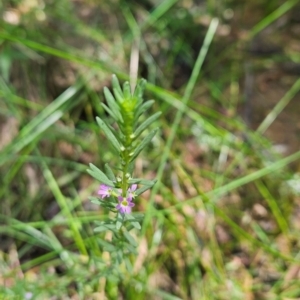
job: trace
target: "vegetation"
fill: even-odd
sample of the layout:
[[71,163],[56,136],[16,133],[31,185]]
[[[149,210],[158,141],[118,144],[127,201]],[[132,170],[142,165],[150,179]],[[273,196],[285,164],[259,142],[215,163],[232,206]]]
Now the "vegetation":
[[[249,299],[300,299],[299,231],[300,227],[299,122],[300,57],[299,52],[300,4],[298,0],[229,1],[149,0],[137,1],[3,0],[0,4],[1,19],[0,40],[0,240],[0,299]],[[141,222],[141,230],[133,229],[131,243],[136,245],[136,254],[127,254],[114,270],[112,263],[111,236],[109,231],[94,232],[95,228],[111,217],[111,212],[90,201],[89,197],[96,196],[100,184],[87,173],[89,163],[103,170],[106,163],[116,166],[120,158],[97,124],[96,116],[109,121],[110,116],[100,103],[105,103],[104,87],[111,89],[111,75],[116,74],[121,83],[130,79],[130,61],[136,65],[139,58],[138,77],[147,80],[144,100],[155,99],[154,105],[145,113],[147,117],[163,112],[146,130],[146,134],[159,127],[158,132],[136,160],[134,177],[157,181],[153,187],[136,198],[132,215]]]

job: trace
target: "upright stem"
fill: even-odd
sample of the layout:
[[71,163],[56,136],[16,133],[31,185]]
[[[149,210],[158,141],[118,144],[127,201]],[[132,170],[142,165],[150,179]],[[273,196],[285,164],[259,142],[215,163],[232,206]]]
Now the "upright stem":
[[123,172],[122,177],[122,196],[125,197],[126,197],[127,192],[128,188],[128,177],[127,177],[130,161],[130,154],[132,150],[132,139],[130,138],[130,134],[131,136],[133,130],[133,126],[132,122],[129,122],[132,120],[125,119],[125,123],[126,121],[128,122],[126,125],[127,129],[125,133],[125,138],[124,145],[125,149],[123,153],[123,157],[122,172]]
[[121,109],[123,119],[124,121],[123,129],[124,139],[123,143],[125,148],[122,154],[123,161],[122,162],[122,172],[123,170],[122,179],[122,197],[126,197],[127,192],[128,188],[128,180],[127,176],[130,162],[130,154],[133,150],[132,143],[133,142],[131,137],[133,133],[134,129],[134,118],[136,107],[136,100],[135,100],[132,95],[129,99],[124,99],[124,102],[122,104],[122,111]]
[[122,172],[123,172],[122,179],[122,196],[125,197],[126,197],[127,192],[128,188],[128,186],[126,174],[128,173],[128,168],[129,164],[127,161],[126,164],[123,169]]

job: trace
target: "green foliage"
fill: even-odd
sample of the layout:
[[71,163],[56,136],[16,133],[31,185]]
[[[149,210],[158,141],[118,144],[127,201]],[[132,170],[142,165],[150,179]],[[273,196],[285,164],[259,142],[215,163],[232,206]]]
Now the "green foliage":
[[[112,77],[112,84],[114,95],[106,88],[104,88],[104,94],[109,107],[103,105],[104,108],[113,119],[118,127],[119,132],[97,116],[96,119],[98,124],[116,151],[120,159],[120,165],[118,168],[121,172],[120,178],[115,175],[107,163],[105,167],[106,176],[102,171],[92,164],[87,172],[102,184],[98,193],[102,199],[93,197],[91,199],[92,203],[97,204],[111,211],[112,215],[102,222],[94,229],[95,233],[111,232],[111,242],[104,241],[100,238],[98,242],[103,250],[111,253],[110,262],[112,268],[118,270],[119,278],[121,273],[118,269],[125,263],[127,270],[132,273],[131,259],[127,255],[138,255],[136,248],[138,244],[130,232],[133,229],[141,229],[140,223],[140,218],[136,218],[131,212],[132,199],[149,189],[155,184],[155,180],[146,180],[133,178],[134,161],[140,153],[151,141],[158,130],[153,130],[140,141],[139,138],[143,133],[153,122],[157,120],[161,113],[156,113],[148,118],[140,125],[138,119],[145,110],[143,103],[143,93],[146,81],[142,79],[138,83],[134,93],[131,93],[129,82],[125,82],[122,90],[117,78],[114,74]],[[137,183],[145,186],[140,188],[135,192]],[[122,188],[122,193],[113,188]]]
[[102,171],[92,164],[90,164],[90,169],[87,170],[88,173],[96,179],[101,182],[113,188],[114,184],[111,180],[110,181],[107,177]]
[[[147,101],[146,109],[143,100],[143,93],[146,83],[143,78],[139,81],[133,93],[131,94],[129,82],[125,82],[122,90],[117,78],[114,74],[112,77],[112,84],[114,95],[106,88],[104,88],[104,94],[110,109],[104,105],[105,109],[115,121],[120,132],[118,132],[97,116],[96,118],[97,122],[116,151],[121,160],[119,168],[122,173],[121,179],[118,181],[111,168],[106,164],[105,169],[111,179],[115,179],[115,183],[108,179],[103,172],[91,163],[88,173],[100,182],[112,187],[116,186],[122,188],[122,194],[126,195],[130,183],[136,183],[143,184],[143,180],[134,181],[132,172],[134,167],[134,161],[143,149],[150,143],[157,131],[157,129],[150,132],[140,141],[138,139],[143,133],[161,115],[161,111],[156,113],[139,124],[139,118],[149,107],[149,103],[153,105],[153,101]],[[156,181],[146,181],[147,189],[139,189],[139,194],[154,185]]]
[[[5,1],[0,1],[1,20],[0,43],[0,203],[0,299],[198,299],[218,300],[237,299],[299,299],[299,279],[295,275],[299,262],[299,150],[297,126],[299,117],[299,81],[297,73],[299,58],[297,35],[299,0],[275,1],[110,1]],[[99,182],[111,185],[113,193],[137,183],[136,205],[132,214],[119,215],[115,209],[117,202],[95,197]],[[148,79],[140,81],[132,94],[128,80],[128,61],[135,44],[139,44],[139,75]],[[293,146],[283,156],[274,151],[287,142]],[[123,179],[124,164],[128,158],[127,171],[133,178]],[[151,140],[155,128],[159,128],[159,134]],[[102,85],[109,85],[111,73],[115,75],[108,89]],[[86,174],[86,166],[90,161],[93,165]],[[144,101],[143,95],[156,99]]]

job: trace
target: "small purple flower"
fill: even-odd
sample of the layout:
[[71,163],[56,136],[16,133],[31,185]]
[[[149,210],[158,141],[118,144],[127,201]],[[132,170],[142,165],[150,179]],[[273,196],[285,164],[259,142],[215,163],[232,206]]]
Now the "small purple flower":
[[103,200],[106,196],[107,197],[111,196],[112,190],[112,188],[104,184],[101,184],[98,193],[101,197]]
[[135,191],[137,188],[137,184],[133,184],[128,190],[128,198],[126,198],[131,200],[136,197]]
[[121,196],[119,196],[118,199],[119,203],[116,207],[116,209],[120,211],[120,213],[124,214],[127,213],[131,213],[131,208],[136,205],[133,202],[132,204],[132,199],[128,197],[129,198],[125,198]]

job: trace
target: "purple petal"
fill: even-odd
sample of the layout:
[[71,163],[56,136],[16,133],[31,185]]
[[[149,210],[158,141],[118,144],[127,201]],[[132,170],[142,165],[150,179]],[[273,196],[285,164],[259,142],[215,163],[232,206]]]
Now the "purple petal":
[[98,193],[101,197],[103,200],[105,197],[109,197],[110,195],[110,189],[112,189],[108,186],[104,184],[101,184],[99,189],[98,192]]
[[136,190],[137,188],[137,184],[133,184],[130,188],[131,193],[132,192]]
[[123,213],[131,213],[131,209],[128,205],[127,207],[123,207]]

